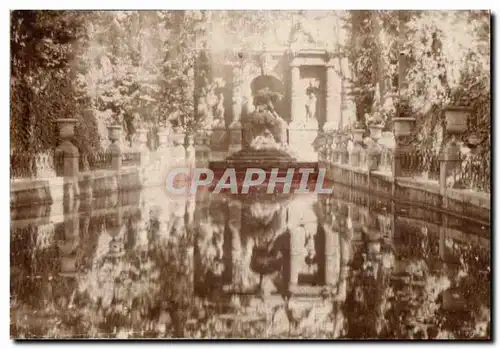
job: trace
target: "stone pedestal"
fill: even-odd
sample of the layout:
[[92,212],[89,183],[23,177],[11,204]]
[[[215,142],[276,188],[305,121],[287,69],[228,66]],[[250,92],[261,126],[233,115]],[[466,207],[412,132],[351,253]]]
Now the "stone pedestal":
[[364,129],[355,129],[351,132],[353,133],[353,143],[354,141],[353,147],[350,154],[349,155],[349,161],[350,165],[356,167],[360,167],[361,165],[361,155],[363,151],[363,145],[362,147]]

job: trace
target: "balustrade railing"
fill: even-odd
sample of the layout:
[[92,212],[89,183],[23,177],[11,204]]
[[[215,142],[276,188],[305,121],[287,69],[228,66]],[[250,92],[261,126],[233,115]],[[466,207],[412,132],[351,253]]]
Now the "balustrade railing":
[[416,149],[411,152],[407,153],[401,155],[401,168],[402,176],[407,177],[415,177],[429,179],[438,181],[440,176],[440,166],[439,155],[436,151],[424,149]]
[[[401,177],[421,178],[439,182],[441,169],[440,159],[440,155],[438,151],[430,149],[415,149],[410,152],[402,153],[400,157]],[[455,168],[456,176],[460,181],[461,187],[469,188],[484,192],[490,192],[491,188],[491,159],[489,155],[469,155],[463,156],[459,163]],[[354,157],[347,162],[356,167],[367,168],[370,156],[368,146],[352,145],[344,156]],[[323,144],[319,150],[320,160],[329,166],[336,164],[347,163],[340,156],[340,149],[335,145],[327,144]],[[377,170],[392,173],[394,159],[394,149],[379,144],[380,154],[380,160],[378,164]],[[451,162],[448,166],[452,166]]]
[[129,152],[122,153],[122,166],[139,166],[141,162],[141,153],[137,151],[127,151]]
[[80,171],[84,171],[91,170],[89,171],[102,170],[106,170],[111,169],[111,162],[112,158],[110,154],[104,151],[100,152],[97,152],[86,155],[80,156]]
[[468,156],[463,159],[461,163],[461,178],[463,185],[469,188],[473,188],[479,190],[479,191],[490,192],[491,188],[491,158],[489,154],[485,155],[474,155]]
[[17,152],[10,155],[10,179],[31,178],[42,178],[55,177],[57,168],[60,163],[60,156],[56,155],[54,151],[48,151],[37,154],[30,152]]

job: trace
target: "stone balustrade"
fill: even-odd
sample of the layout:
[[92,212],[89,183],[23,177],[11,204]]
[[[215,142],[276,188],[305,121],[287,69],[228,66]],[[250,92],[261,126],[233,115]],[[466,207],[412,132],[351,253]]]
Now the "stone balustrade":
[[173,137],[169,131],[160,130],[159,135],[160,142],[158,149],[151,151],[147,146],[147,130],[139,129],[131,147],[126,147],[121,144],[120,139],[121,127],[113,126],[109,133],[111,143],[106,151],[82,155],[77,148],[72,145],[70,140],[74,132],[75,122],[71,119],[64,119],[60,122],[61,130],[61,137],[63,141],[56,151],[50,151],[39,155],[11,154],[11,167],[14,169],[11,174],[11,207],[51,204],[57,201],[72,202],[76,199],[87,201],[99,196],[107,195],[121,191],[134,190],[149,186],[155,186],[164,185],[169,168],[173,166],[195,166],[195,149],[192,141],[185,145],[183,133]]

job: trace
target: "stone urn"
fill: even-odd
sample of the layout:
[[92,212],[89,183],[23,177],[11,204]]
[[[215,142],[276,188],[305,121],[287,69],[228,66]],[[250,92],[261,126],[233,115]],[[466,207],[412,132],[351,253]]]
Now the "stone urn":
[[64,140],[67,139],[72,138],[74,135],[74,129],[78,121],[77,119],[73,118],[60,118],[62,119],[57,119],[56,121],[59,127],[59,132],[60,138]]
[[107,127],[108,131],[108,138],[113,142],[115,142],[119,140],[121,136],[121,126],[119,125],[111,125]]
[[382,135],[383,125],[370,125],[369,127],[370,133],[370,137],[376,142],[380,139]]
[[392,119],[394,126],[394,136],[398,137],[399,136],[410,136],[412,133],[416,120],[415,118],[405,117],[397,117],[399,118],[394,118]]
[[471,108],[467,107],[457,106],[448,106],[444,108],[444,114],[446,125],[446,132],[454,134],[462,134],[467,131],[467,123],[469,116],[471,112]]

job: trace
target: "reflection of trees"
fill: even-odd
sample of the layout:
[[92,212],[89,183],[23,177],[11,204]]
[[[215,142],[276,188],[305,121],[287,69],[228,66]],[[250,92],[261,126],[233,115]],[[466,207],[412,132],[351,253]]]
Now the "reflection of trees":
[[[59,250],[55,242],[62,236],[64,224],[57,225],[52,243],[39,244],[42,240],[33,228],[12,232],[11,251],[12,334],[17,336],[88,337],[217,337],[222,338],[275,336],[279,337],[418,338],[487,338],[490,332],[490,261],[489,250],[472,243],[460,243],[450,238],[445,242],[454,263],[438,262],[438,236],[431,231],[398,223],[399,234],[392,234],[392,241],[373,239],[374,234],[363,234],[362,246],[351,244],[351,231],[361,229],[361,212],[350,207],[347,213],[343,202],[320,202],[324,218],[329,220],[331,229],[339,230],[341,263],[350,262],[349,268],[341,266],[339,279],[347,278],[347,295],[331,299],[302,307],[291,301],[288,305],[281,296],[240,295],[239,308],[231,307],[230,297],[221,292],[224,274],[215,272],[201,287],[212,286],[214,291],[205,298],[193,295],[193,281],[199,281],[193,270],[192,227],[198,228],[198,263],[208,270],[210,261],[227,258],[226,224],[227,214],[222,205],[214,205],[196,220],[197,226],[190,225],[190,220],[179,220],[182,211],[165,210],[164,214],[151,214],[146,209],[139,215],[125,216],[120,229],[107,231],[107,217],[82,219],[80,223],[80,238],[77,250],[77,271],[74,276],[59,277]],[[275,230],[279,227],[269,209],[252,213]],[[364,224],[374,229],[380,229],[385,220],[379,217],[374,220],[365,219]],[[458,293],[465,301],[465,307],[452,299]],[[123,249],[124,253],[110,253],[110,247],[114,252]]]

